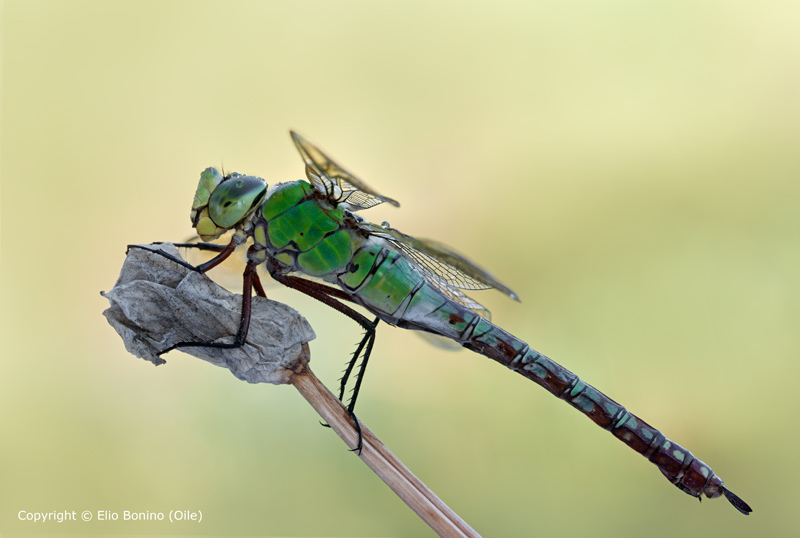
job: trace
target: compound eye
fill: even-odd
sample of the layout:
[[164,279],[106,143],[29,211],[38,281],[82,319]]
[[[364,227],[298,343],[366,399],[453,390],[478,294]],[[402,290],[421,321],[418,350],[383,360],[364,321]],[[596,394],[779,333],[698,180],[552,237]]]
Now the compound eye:
[[267,187],[266,183],[259,178],[248,176],[237,176],[222,182],[211,195],[208,206],[209,215],[215,224],[222,228],[231,228],[241,221],[253,206],[262,199]]

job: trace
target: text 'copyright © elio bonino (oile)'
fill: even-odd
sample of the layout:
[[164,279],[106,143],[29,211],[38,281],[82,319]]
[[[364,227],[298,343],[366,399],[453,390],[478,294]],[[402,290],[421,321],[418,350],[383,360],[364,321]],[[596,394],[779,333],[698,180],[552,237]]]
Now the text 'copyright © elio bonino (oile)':
[[46,512],[20,510],[17,515],[20,521],[35,523],[62,523],[74,521],[91,522],[89,521],[108,522],[126,521],[155,522],[168,521],[173,523],[182,522],[202,522],[202,512],[198,510],[170,510],[169,512],[133,511],[124,510],[120,512],[105,510],[98,510],[94,511],[86,510],[80,512],[67,510]]

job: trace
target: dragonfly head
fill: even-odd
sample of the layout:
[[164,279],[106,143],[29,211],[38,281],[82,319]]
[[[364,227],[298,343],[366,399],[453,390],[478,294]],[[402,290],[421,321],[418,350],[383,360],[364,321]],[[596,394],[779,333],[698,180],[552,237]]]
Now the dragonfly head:
[[267,184],[263,179],[251,176],[245,176],[235,173],[225,176],[211,166],[202,172],[194,198],[190,216],[194,227],[203,241],[211,241],[241,223],[263,199],[267,189]]

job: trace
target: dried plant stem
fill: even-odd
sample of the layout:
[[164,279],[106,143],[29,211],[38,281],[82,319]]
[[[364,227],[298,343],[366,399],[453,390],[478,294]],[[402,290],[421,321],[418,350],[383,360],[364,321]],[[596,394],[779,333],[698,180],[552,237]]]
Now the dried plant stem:
[[[222,289],[205,276],[178,263],[179,253],[171,244],[133,246],[114,289],[104,294],[112,304],[104,313],[132,353],[156,364],[165,363],[159,351],[181,342],[210,342],[227,341],[237,331],[241,321],[241,297]],[[315,336],[306,320],[291,308],[260,297],[253,297],[250,328],[245,345],[234,348],[190,346],[180,348],[187,353],[228,369],[236,376],[251,383],[292,384],[351,449],[357,445],[358,436],[348,413],[341,403],[314,375],[308,367],[310,357],[308,343]],[[480,537],[473,530],[420,481],[362,424],[363,446],[359,456],[386,484],[441,537]]]
[[[411,472],[362,422],[363,447],[359,456],[401,499],[441,537],[479,537],[481,536],[464,521]],[[292,376],[289,381],[313,407],[323,419],[352,450],[357,444],[357,433],[348,413],[337,398],[320,382],[307,365],[301,372]]]

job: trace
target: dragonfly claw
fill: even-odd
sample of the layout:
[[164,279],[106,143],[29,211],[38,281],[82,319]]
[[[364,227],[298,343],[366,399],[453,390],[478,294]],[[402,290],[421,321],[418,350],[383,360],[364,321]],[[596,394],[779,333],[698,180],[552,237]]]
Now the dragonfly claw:
[[363,435],[361,427],[360,422],[352,410],[348,409],[348,413],[353,421],[357,432],[358,438],[358,442],[355,448],[349,450],[355,453],[360,456],[363,446]]

